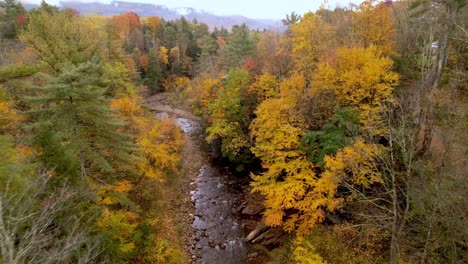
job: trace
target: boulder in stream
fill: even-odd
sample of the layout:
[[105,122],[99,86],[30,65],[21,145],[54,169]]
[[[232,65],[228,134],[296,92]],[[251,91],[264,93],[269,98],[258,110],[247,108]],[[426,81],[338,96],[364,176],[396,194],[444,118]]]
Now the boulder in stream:
[[255,204],[249,203],[242,211],[242,215],[252,216],[254,215],[258,215],[262,212],[264,208],[263,205],[259,204]]

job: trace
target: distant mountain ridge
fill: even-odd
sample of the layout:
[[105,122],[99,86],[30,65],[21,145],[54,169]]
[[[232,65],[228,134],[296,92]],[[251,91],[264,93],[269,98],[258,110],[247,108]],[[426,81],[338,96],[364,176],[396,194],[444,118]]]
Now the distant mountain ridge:
[[[250,27],[248,28],[261,30],[266,29],[281,29],[282,25],[280,20],[260,19],[246,18],[248,17],[234,15],[230,16],[221,16],[209,13],[209,12],[188,7],[180,8],[169,8],[165,6],[145,3],[140,3],[120,1],[114,1],[108,4],[96,2],[92,3],[87,3],[76,1],[67,1],[59,3],[61,8],[71,8],[76,10],[82,14],[91,14],[93,13],[108,16],[116,15],[127,12],[133,12],[141,16],[156,16],[164,18],[166,20],[173,20],[183,16],[188,20],[192,20],[196,18],[199,21],[207,24],[212,30],[214,27],[230,29],[234,25],[239,25],[244,23]],[[25,4],[26,9],[37,7],[37,5]]]

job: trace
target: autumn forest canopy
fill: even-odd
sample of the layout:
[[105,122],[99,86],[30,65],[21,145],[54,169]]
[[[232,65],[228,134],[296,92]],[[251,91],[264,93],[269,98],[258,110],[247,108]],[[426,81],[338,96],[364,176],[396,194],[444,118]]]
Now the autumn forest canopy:
[[60,9],[43,1],[39,7],[27,11],[18,0],[0,0],[0,263],[189,263],[177,222],[168,211],[170,185],[185,176],[182,153],[187,137],[170,118],[156,118],[147,103],[151,96],[168,94],[173,105],[186,106],[199,120],[198,143],[208,156],[226,166],[241,181],[247,180],[253,194],[263,205],[261,221],[268,227],[277,228],[287,235],[271,256],[277,263],[464,263],[468,261],[467,197],[468,111],[468,14],[465,0],[437,0],[365,1],[360,4],[331,10],[322,8],[312,13],[284,15],[283,30],[251,30],[244,24],[229,28],[210,28],[198,20],[189,21],[183,17],[168,21],[158,17],[142,17],[132,12],[114,16],[82,15],[74,9]]

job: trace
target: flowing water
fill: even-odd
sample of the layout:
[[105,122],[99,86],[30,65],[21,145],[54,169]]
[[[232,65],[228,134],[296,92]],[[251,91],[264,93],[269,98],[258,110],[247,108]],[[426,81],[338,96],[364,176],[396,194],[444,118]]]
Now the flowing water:
[[[192,263],[221,264],[231,264],[244,263],[245,256],[248,250],[244,240],[244,234],[243,229],[240,223],[239,207],[241,202],[241,194],[240,189],[235,180],[231,179],[230,174],[211,163],[206,163],[200,169],[197,177],[191,184],[197,188],[190,193],[195,209],[193,216],[194,220],[191,227],[196,231],[192,237],[191,256]],[[185,133],[192,133],[199,127],[196,121],[183,118],[175,118],[179,126]]]
[[176,121],[178,125],[184,133],[190,133],[195,132],[198,128],[199,130],[199,126],[197,122],[189,119],[183,118],[178,117],[177,119],[176,117]]
[[197,263],[221,263],[226,264],[243,263],[244,257],[247,251],[246,245],[244,243],[244,235],[240,224],[237,209],[240,203],[240,198],[236,192],[235,187],[226,175],[221,174],[217,168],[211,164],[205,164],[200,170],[198,177],[194,182],[197,186],[196,190],[191,192],[191,198],[195,205],[195,210],[194,221],[192,225],[196,230],[193,240],[192,253],[198,257]]

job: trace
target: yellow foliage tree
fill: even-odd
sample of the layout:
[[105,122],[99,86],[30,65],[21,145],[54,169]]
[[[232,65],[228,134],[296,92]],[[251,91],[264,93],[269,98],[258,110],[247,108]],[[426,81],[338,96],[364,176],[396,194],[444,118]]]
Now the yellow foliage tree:
[[6,133],[11,134],[13,134],[17,124],[19,121],[23,120],[23,117],[18,114],[13,107],[12,103],[9,99],[8,101],[8,96],[6,92],[4,91],[2,86],[0,84],[0,134]]
[[323,258],[317,253],[316,252],[315,248],[311,242],[307,240],[302,237],[296,237],[293,242],[293,245],[292,258],[295,264],[326,264],[327,262],[323,260]]
[[394,25],[394,20],[391,8],[384,3],[375,4],[376,0],[367,0],[360,4],[358,11],[353,13],[355,23],[354,24],[354,31],[360,41],[361,47],[367,48],[372,45],[377,46],[383,54],[387,55],[393,52],[396,42],[393,38],[396,32]]
[[369,188],[371,184],[381,182],[381,174],[376,167],[375,160],[378,156],[381,149],[378,145],[365,143],[362,138],[357,138],[353,144],[353,145],[345,147],[337,152],[335,156],[324,156],[326,170],[323,175],[331,175],[327,177],[336,177],[343,180],[348,179],[352,184],[362,186],[365,188]]
[[279,86],[277,81],[275,77],[268,73],[266,73],[262,75],[257,77],[256,82],[252,84],[249,88],[249,91],[252,92],[262,101],[266,99],[278,96],[279,92]]
[[166,173],[174,173],[178,171],[177,169],[180,159],[179,153],[184,141],[182,133],[174,123],[169,119],[154,121],[151,116],[147,115],[141,107],[141,98],[136,97],[123,97],[115,100],[111,103],[111,107],[115,110],[122,120],[127,124],[125,129],[135,136],[135,140],[142,151],[138,155],[144,159],[137,161],[137,167],[142,174],[153,179],[163,180]]
[[194,84],[190,89],[188,98],[192,98],[192,106],[196,114],[201,115],[207,115],[207,110],[208,104],[216,100],[218,93],[225,87],[221,83],[221,78],[214,79],[208,78],[203,78],[202,80],[198,79],[195,79]]
[[320,64],[315,75],[315,81],[317,86],[323,89],[333,89],[338,100],[341,105],[357,107],[360,111],[360,121],[364,129],[372,134],[381,134],[383,131],[380,115],[381,111],[385,109],[385,104],[393,101],[392,95],[393,89],[398,83],[399,76],[392,71],[393,63],[391,59],[382,56],[381,52],[374,45],[367,48],[338,48],[336,60],[329,63],[324,63]]
[[303,16],[300,22],[291,26],[293,48],[292,55],[296,61],[296,65],[295,67],[296,71],[303,73],[307,76],[309,76],[325,53],[332,45],[333,39],[333,28],[327,24],[319,17],[312,13],[308,13]]
[[[304,123],[301,117],[294,111],[297,97],[293,96],[303,89],[303,79],[294,86],[291,80],[282,86],[283,97],[267,99],[260,104],[256,111],[257,117],[250,126],[251,136],[255,142],[251,150],[255,156],[261,159],[263,168],[267,171],[259,175],[251,174],[253,191],[257,191],[265,196],[265,220],[267,225],[274,226],[282,226],[288,232],[296,231],[300,234],[308,233],[315,225],[323,220],[325,216],[325,210],[334,211],[339,207],[341,199],[335,198],[338,182],[334,177],[317,175],[315,165],[307,159],[307,154],[301,149],[301,137],[305,134]],[[286,211],[295,212],[286,214]]]
[[131,134],[136,138],[142,137],[148,131],[151,124],[151,117],[146,115],[141,107],[141,99],[137,96],[125,96],[111,101],[111,108],[116,112],[119,117],[125,124],[125,130]]
[[161,63],[167,65],[169,64],[169,56],[168,54],[169,52],[167,48],[163,46],[161,46],[158,52],[158,56]]
[[121,180],[112,185],[104,185],[104,186],[94,183],[91,184],[95,190],[98,196],[98,200],[99,204],[107,206],[119,204],[123,205],[127,203],[129,199],[125,195],[129,193],[133,189],[133,185],[130,181],[126,180]]
[[152,17],[145,17],[141,19],[143,23],[143,24],[147,26],[151,33],[155,34],[159,31],[162,26],[162,22],[160,17],[154,16],[150,16]]
[[155,123],[153,127],[148,132],[146,135],[138,140],[138,144],[143,150],[143,156],[145,160],[137,163],[137,166],[144,175],[148,177],[160,180],[164,180],[164,177],[169,173],[176,173],[178,170],[178,166],[180,159],[179,153],[184,141],[182,133],[176,125],[169,119],[165,119]]
[[117,248],[110,249],[119,256],[113,256],[117,259],[124,259],[129,257],[135,248],[135,244],[133,241],[133,237],[136,231],[137,225],[138,215],[134,213],[124,210],[114,210],[112,211],[106,208],[103,212],[101,218],[98,223],[98,226],[104,230],[104,234],[116,244]]
[[[117,115],[126,123],[125,132],[134,135],[134,139],[140,149],[135,160],[138,174],[142,177],[136,179],[132,177],[127,180],[121,180],[112,185],[94,187],[97,191],[99,204],[107,207],[99,224],[112,240],[119,245],[116,251],[123,256],[131,256],[137,247],[143,259],[149,263],[180,263],[183,256],[173,245],[169,245],[158,233],[160,227],[153,226],[158,222],[160,215],[156,214],[153,200],[155,199],[154,189],[150,191],[151,187],[155,188],[159,181],[164,181],[169,174],[178,172],[178,167],[180,160],[180,152],[183,142],[183,134],[171,119],[154,120],[152,116],[141,107],[142,101],[137,95],[133,96],[127,95],[114,100],[111,105]],[[149,228],[151,229],[152,235],[141,242],[141,232],[137,227],[143,223],[150,223]],[[143,211],[139,218],[131,209],[135,212]],[[135,207],[134,200],[138,201],[138,207]],[[132,201],[126,197],[133,197]],[[123,207],[128,209],[119,209]],[[145,243],[143,245],[137,243]]]

